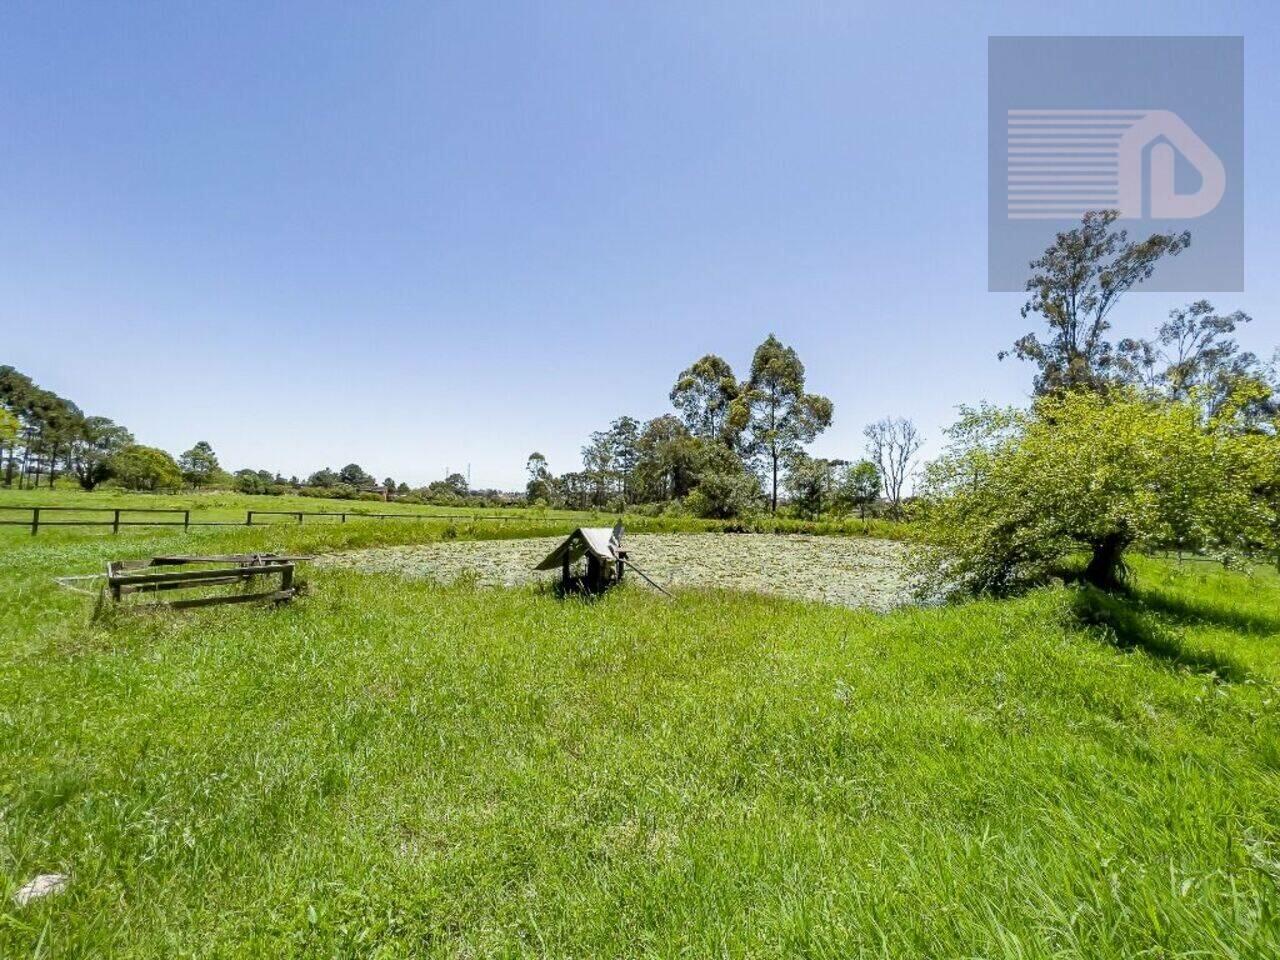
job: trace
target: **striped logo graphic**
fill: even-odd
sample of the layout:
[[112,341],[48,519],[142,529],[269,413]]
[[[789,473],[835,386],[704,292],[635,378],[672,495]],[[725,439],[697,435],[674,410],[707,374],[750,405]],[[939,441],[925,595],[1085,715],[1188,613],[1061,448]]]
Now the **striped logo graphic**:
[[[1122,219],[1188,219],[1206,215],[1220,203],[1227,181],[1221,159],[1174,113],[1164,110],[1050,110],[1012,109],[1007,111],[1007,215],[1009,220],[1076,220],[1090,210],[1115,209]],[[1202,178],[1198,189],[1190,194],[1175,192],[1175,169],[1178,153]]]

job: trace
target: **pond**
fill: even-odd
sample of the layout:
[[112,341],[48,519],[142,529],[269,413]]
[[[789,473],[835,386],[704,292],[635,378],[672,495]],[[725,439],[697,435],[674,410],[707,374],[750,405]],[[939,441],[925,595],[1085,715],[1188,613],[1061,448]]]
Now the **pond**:
[[[905,563],[907,547],[892,541],[850,537],[712,533],[708,534],[639,534],[626,536],[624,544],[637,567],[668,589],[693,588],[719,588],[778,595],[846,606],[886,610],[911,601]],[[373,548],[317,558],[316,565],[395,573],[447,583],[463,578],[485,586],[514,586],[557,579],[558,572],[535,573],[532,569],[564,539],[562,537],[503,540],[437,542],[412,546]],[[632,574],[628,580],[652,590],[642,579]]]

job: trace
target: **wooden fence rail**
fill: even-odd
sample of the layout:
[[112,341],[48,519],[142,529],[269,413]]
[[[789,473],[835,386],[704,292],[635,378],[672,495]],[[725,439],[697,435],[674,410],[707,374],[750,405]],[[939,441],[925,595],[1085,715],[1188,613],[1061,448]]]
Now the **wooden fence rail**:
[[487,520],[504,521],[529,519],[524,517],[508,515],[479,515],[439,514],[417,513],[413,514],[313,511],[286,511],[248,510],[244,524],[252,526],[256,524],[256,517],[274,516],[295,518],[297,524],[303,524],[303,517],[314,517],[337,518],[339,522],[345,523],[349,517],[359,519],[447,519],[468,521],[475,520]]
[[[308,556],[293,557],[265,554],[261,555],[227,555],[204,557],[154,557],[150,560],[111,561],[107,564],[106,585],[111,597],[118,602],[127,594],[179,591],[238,585],[245,587],[259,583],[259,578],[279,576],[279,585],[266,591],[215,594],[191,598],[154,602],[176,609],[256,601],[284,602],[295,596],[300,586],[294,582],[295,561],[313,559]],[[156,572],[156,568],[170,568],[183,567],[178,571]]]
[[[29,518],[16,520],[0,520],[0,526],[27,526],[34,537],[43,527],[111,527],[113,533],[119,533],[122,527],[152,526],[161,527],[182,527],[188,533],[192,527],[280,525],[280,521],[257,521],[257,517],[289,517],[301,526],[305,517],[321,517],[345,523],[350,519],[411,520],[497,521],[536,520],[540,518],[505,515],[418,513],[413,514],[316,511],[288,511],[248,510],[244,520],[192,520],[191,509],[175,508],[105,508],[54,506],[0,506],[0,511],[28,513]],[[109,514],[111,519],[57,519],[56,515],[66,513],[93,514]],[[171,515],[174,519],[131,519],[131,515]]]
[[[182,526],[187,531],[193,523],[190,509],[168,508],[90,508],[55,506],[25,507],[16,506],[0,506],[0,511],[22,511],[31,514],[28,520],[0,520],[0,526],[22,526],[29,527],[34,537],[42,527],[55,526],[110,526],[115,534],[124,526]],[[47,519],[48,514],[70,513],[111,514],[111,520],[76,519]],[[135,520],[127,517],[132,514],[159,514],[174,516],[173,520]]]

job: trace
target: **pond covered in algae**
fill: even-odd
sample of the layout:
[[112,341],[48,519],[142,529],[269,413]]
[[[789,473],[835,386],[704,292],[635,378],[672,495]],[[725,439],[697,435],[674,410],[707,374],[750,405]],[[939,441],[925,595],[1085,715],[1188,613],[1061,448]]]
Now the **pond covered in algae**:
[[[636,565],[669,589],[692,587],[732,589],[883,610],[910,602],[903,544],[866,538],[716,533],[712,534],[641,534],[625,536],[625,545]],[[455,541],[361,550],[317,558],[317,565],[396,573],[449,583],[462,578],[487,586],[513,586],[556,579],[558,572],[535,573],[532,569],[561,541],[562,537],[505,540]],[[649,589],[641,578],[633,576],[628,579]]]

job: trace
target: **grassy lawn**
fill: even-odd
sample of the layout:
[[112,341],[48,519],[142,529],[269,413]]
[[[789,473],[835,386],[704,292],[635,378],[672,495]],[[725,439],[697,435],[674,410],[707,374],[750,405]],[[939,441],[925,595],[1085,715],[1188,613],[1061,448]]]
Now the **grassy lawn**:
[[[395,524],[395,519],[361,519],[361,515],[395,514],[413,518],[434,534],[409,534],[409,540],[381,534],[357,534],[377,543],[431,539],[452,525],[455,536],[472,537],[478,529],[486,536],[512,536],[549,535],[581,525],[612,526],[617,514],[516,507],[500,508],[447,507],[410,503],[330,499],[299,496],[250,495],[221,491],[174,494],[153,494],[101,489],[87,494],[64,481],[55,489],[22,490],[0,487],[0,507],[22,507],[21,511],[0,509],[0,521],[19,521],[26,526],[0,525],[0,546],[30,538],[30,507],[59,508],[41,518],[40,538],[96,539],[112,535],[109,526],[55,526],[49,521],[88,520],[111,523],[112,511],[121,509],[124,524],[118,536],[154,537],[158,528],[135,525],[129,521],[182,522],[182,515],[150,515],[126,511],[167,509],[188,511],[196,533],[201,523],[222,526],[245,525],[247,511],[327,513],[333,517],[304,516],[303,526],[340,525],[340,514],[347,514],[348,523],[358,526]],[[904,539],[912,535],[909,525],[888,520],[848,518],[813,521],[766,516],[747,521],[713,521],[675,515],[652,517],[630,512],[624,518],[627,528],[638,532],[695,532],[743,529],[764,532],[873,536],[888,539]],[[294,516],[255,516],[255,525],[295,526]]]
[[[1229,574],[1205,564],[1140,563],[1140,597],[1116,602],[1057,587],[1012,601],[879,615],[729,593],[685,593],[676,601],[626,587],[596,603],[562,602],[531,589],[493,590],[333,569],[311,571],[312,594],[283,609],[215,608],[179,614],[124,612],[91,621],[92,600],[53,587],[53,574],[96,571],[105,557],[176,549],[318,549],[438,537],[424,522],[316,527],[12,539],[0,548],[0,956],[565,956],[1280,957],[1280,580],[1272,570]],[[34,874],[71,873],[68,892],[19,909],[9,897]],[[458,535],[505,535],[481,525]]]

